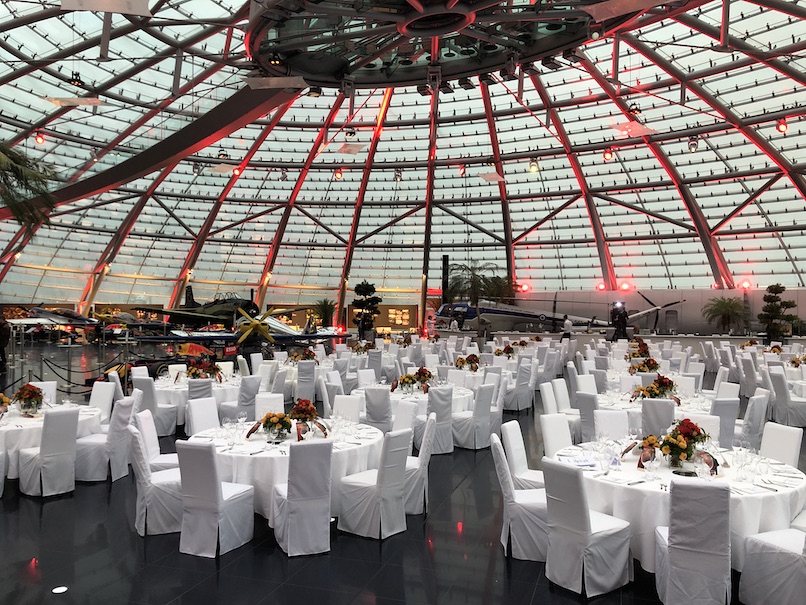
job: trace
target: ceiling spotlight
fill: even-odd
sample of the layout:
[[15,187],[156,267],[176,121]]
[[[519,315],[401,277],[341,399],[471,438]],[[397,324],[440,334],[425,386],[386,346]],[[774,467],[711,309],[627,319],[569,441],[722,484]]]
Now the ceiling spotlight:
[[596,289],[600,291],[604,291],[606,288],[605,284],[600,282],[600,283],[597,284]]
[[514,70],[509,68],[510,67],[505,67],[500,70],[499,75],[502,81],[512,81],[517,80],[517,76]]
[[699,140],[697,136],[693,136],[689,137],[688,147],[689,151],[693,153],[697,151],[699,146]]
[[98,150],[97,149],[93,149],[91,152],[91,158],[92,162],[98,162],[99,160]]
[[489,73],[479,74],[479,78],[481,82],[487,85],[492,85],[496,83],[496,81],[492,75],[492,74]]
[[271,53],[273,54],[270,54],[268,59],[269,65],[276,66],[282,65],[282,61],[281,56],[275,53]]
[[234,176],[240,176],[242,172],[242,169],[239,167],[235,167],[232,172]]
[[776,125],[776,130],[780,133],[786,133],[788,129],[788,125],[786,120],[787,119],[783,118],[779,120],[778,121]]
[[546,57],[542,59],[541,64],[545,67],[552,70],[559,70],[563,65],[557,61],[555,57]]
[[283,168],[282,168],[280,172],[280,175],[279,180],[282,181],[287,181],[288,179],[287,169]]
[[467,90],[471,90],[475,88],[474,84],[470,78],[465,77],[458,80],[458,84],[462,89]]
[[525,63],[521,65],[521,71],[525,74],[530,76],[534,76],[539,75],[540,71],[537,69],[533,63]]
[[354,138],[356,135],[356,131],[353,127],[349,127],[345,129],[345,137],[348,138]]
[[80,72],[74,71],[70,80],[69,79],[69,84],[78,87],[83,87],[84,83],[81,77]]
[[485,159],[484,165],[490,167],[495,166],[495,162],[493,157],[492,157]]
[[420,95],[425,96],[429,96],[431,93],[431,88],[426,84],[421,84],[417,86],[417,91]]
[[308,88],[307,96],[315,98],[322,96],[323,92],[321,87],[317,86],[312,86]]
[[564,59],[571,63],[576,63],[580,61],[581,57],[576,54],[576,49],[566,49],[562,55]]
[[400,168],[395,168],[393,178],[394,182],[398,182],[402,181],[403,176],[402,169]]
[[217,158],[222,159],[226,159],[230,158],[228,153],[225,149],[221,148],[218,152]]
[[192,171],[194,175],[198,175],[202,173],[203,168],[202,164],[198,162],[194,162],[192,165]]
[[41,145],[45,143],[45,138],[44,134],[40,131],[36,131],[34,135],[34,139],[36,143],[36,144]]
[[337,180],[342,180],[343,178],[343,172],[341,168],[337,168],[334,173],[334,178]]
[[620,289],[623,291],[629,290],[630,289],[630,285],[626,282],[625,282],[620,285]]
[[439,86],[439,90],[444,94],[453,94],[454,91],[452,86],[449,82],[445,81],[447,82],[442,82]]
[[604,150],[603,155],[603,159],[604,157],[605,161],[609,161],[613,158],[614,152],[612,148],[609,147]]
[[642,111],[640,107],[637,103],[634,103],[629,106],[628,110],[631,115],[636,116],[641,115]]
[[537,160],[534,158],[532,158],[529,163],[529,172],[532,173],[537,173],[539,170],[539,166]]

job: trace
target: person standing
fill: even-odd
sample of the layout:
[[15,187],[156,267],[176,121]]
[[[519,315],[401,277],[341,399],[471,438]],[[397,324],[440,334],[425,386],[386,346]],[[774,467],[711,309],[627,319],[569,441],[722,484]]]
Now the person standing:
[[561,340],[566,338],[570,340],[572,331],[573,325],[572,321],[568,317],[568,315],[564,315],[563,320],[563,334]]
[[0,373],[5,372],[7,368],[6,348],[10,342],[11,336],[11,327],[4,316],[0,315]]

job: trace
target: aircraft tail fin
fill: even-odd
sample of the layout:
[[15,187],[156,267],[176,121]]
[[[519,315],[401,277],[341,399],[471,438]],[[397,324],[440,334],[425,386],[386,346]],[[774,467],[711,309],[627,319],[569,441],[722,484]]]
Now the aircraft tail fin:
[[194,308],[200,306],[200,304],[196,302],[193,293],[192,286],[188,285],[185,290],[185,307],[190,308]]

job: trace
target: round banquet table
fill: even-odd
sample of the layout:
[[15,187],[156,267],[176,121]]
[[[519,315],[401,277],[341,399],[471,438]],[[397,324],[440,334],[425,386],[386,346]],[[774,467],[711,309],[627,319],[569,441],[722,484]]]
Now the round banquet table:
[[[155,389],[159,403],[175,405],[177,410],[177,425],[182,425],[186,423],[186,412],[188,397],[187,379],[176,381],[165,378],[161,378],[155,381]],[[219,383],[213,380],[212,393],[218,405],[226,401],[234,401],[238,399],[240,386],[239,378]]]
[[[40,416],[35,418],[27,418],[17,415],[11,416],[7,414],[0,424],[0,449],[6,453],[6,461],[5,476],[10,479],[17,479],[19,475],[19,450],[32,447],[39,447],[41,443],[41,436],[44,417]],[[98,408],[80,405],[77,434],[77,438],[101,432],[100,420],[102,415]],[[68,406],[76,406],[79,404],[62,404]],[[63,406],[53,406],[57,408]]]
[[[588,443],[560,450],[554,458],[583,468],[589,507],[593,510],[611,515],[629,522],[632,534],[630,547],[632,555],[646,571],[655,572],[655,527],[669,525],[669,497],[668,486],[672,477],[685,480],[672,474],[672,470],[664,460],[657,472],[658,479],[649,481],[645,471],[637,467],[637,454],[629,453],[623,456],[620,470],[612,470],[605,475]],[[745,553],[744,542],[747,535],[787,528],[803,508],[806,497],[806,475],[790,466],[773,462],[767,475],[751,474],[752,481],[737,481],[735,468],[719,467],[719,474],[713,481],[725,482],[730,486],[731,544],[732,568],[742,571]],[[725,459],[730,465],[732,453],[719,454],[720,465]],[[615,446],[623,450],[620,442]],[[763,478],[771,483],[762,483]]]
[[[296,438],[296,431],[293,427],[290,435],[278,444],[268,444],[262,430],[255,433],[247,441],[241,437],[231,449],[221,429],[204,431],[191,436],[191,441],[211,441],[215,443],[221,481],[249,484],[254,487],[254,510],[271,522],[273,489],[275,485],[288,482],[288,453],[290,445]],[[333,450],[331,474],[331,515],[338,516],[340,509],[340,481],[342,477],[378,467],[384,433],[368,425],[353,425],[349,429],[340,431],[336,437],[327,437],[333,440]],[[317,431],[317,438],[322,438],[321,433]]]
[[[623,410],[628,412],[630,427],[642,427],[642,399],[638,398],[630,402],[631,394],[618,391],[609,391],[598,395],[599,409],[612,410]],[[700,414],[710,414],[712,401],[699,395],[691,398],[681,397],[681,404],[675,406],[674,416],[675,420],[680,420],[693,413]]]
[[[418,404],[418,415],[423,415],[427,412],[428,395],[419,390],[415,390],[410,393],[405,393],[399,388],[391,392],[390,395],[392,414],[396,414],[397,406],[401,400],[414,401]],[[473,391],[467,388],[454,386],[452,404],[452,412],[468,411],[473,409],[474,395]],[[357,388],[352,391],[351,395],[356,395],[360,397],[361,403],[361,411],[365,412],[364,388]],[[375,385],[378,386],[388,386],[386,385]]]

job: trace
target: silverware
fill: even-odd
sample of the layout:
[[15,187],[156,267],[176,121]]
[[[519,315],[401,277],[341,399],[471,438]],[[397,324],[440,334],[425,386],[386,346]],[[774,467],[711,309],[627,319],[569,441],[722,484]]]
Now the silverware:
[[[770,487],[766,485],[758,484],[753,484],[757,487],[759,487],[770,491],[777,492],[778,490],[772,487]],[[764,481],[763,478],[762,481]]]
[[628,486],[631,486],[639,484],[646,482],[646,480],[645,479],[642,479],[633,481],[627,483]]

